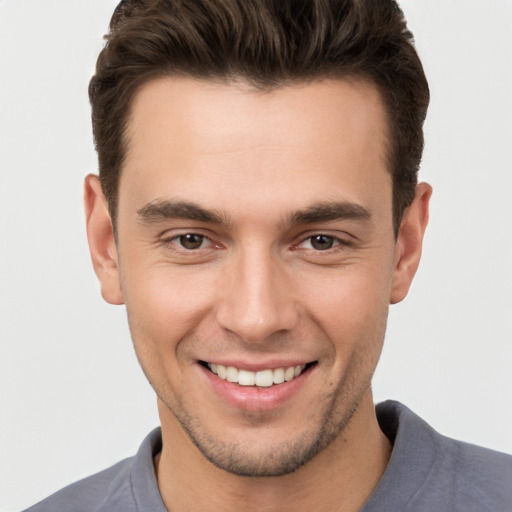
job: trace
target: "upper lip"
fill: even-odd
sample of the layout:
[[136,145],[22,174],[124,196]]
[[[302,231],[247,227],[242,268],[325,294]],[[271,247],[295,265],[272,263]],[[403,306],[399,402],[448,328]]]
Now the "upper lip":
[[200,361],[207,363],[211,363],[221,365],[227,367],[233,367],[240,369],[256,372],[269,369],[274,370],[280,368],[284,368],[293,367],[301,365],[306,365],[315,362],[314,360],[296,359],[274,359],[263,362],[247,361],[231,359],[229,360],[212,358],[214,359],[205,359]]

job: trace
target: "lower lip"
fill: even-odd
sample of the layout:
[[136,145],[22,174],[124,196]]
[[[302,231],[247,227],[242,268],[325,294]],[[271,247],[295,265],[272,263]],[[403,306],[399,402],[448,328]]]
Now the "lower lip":
[[269,411],[278,408],[290,400],[297,394],[306,381],[313,370],[312,367],[305,369],[301,374],[290,381],[268,387],[242,386],[236,383],[231,383],[218,377],[218,376],[201,365],[198,365],[203,372],[209,383],[215,392],[226,402],[230,405],[236,408],[248,411]]

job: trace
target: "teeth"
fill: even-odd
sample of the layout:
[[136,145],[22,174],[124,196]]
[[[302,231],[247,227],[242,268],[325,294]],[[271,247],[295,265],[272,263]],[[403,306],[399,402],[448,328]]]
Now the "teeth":
[[217,375],[222,379],[232,383],[237,383],[242,386],[248,386],[269,387],[275,384],[279,384],[290,381],[299,376],[304,369],[306,365],[291,366],[286,368],[268,369],[256,372],[236,368],[231,366],[227,367],[219,364],[212,363],[208,363],[208,366],[213,373]]
[[287,381],[287,382],[293,379],[295,375],[295,369],[294,367],[290,367],[285,370],[284,377],[285,381]]
[[222,365],[218,365],[217,368],[217,373],[220,378],[224,380],[226,379],[227,373],[227,369],[226,367]]
[[238,382],[239,378],[239,371],[237,368],[233,367],[228,367],[226,371],[226,381],[234,383]]
[[273,385],[273,371],[269,369],[269,370],[260,371],[256,373],[255,382],[256,385],[262,387],[268,387]]
[[243,386],[254,386],[255,382],[255,373],[250,371],[243,370],[239,370],[238,383]]
[[273,383],[276,384],[280,384],[284,382],[284,376],[285,372],[283,368],[278,368],[273,371]]

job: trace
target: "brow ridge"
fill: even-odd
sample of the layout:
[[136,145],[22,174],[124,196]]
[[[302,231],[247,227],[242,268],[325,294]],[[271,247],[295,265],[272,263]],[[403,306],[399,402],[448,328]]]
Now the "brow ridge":
[[224,215],[214,210],[207,210],[192,202],[181,201],[159,200],[147,204],[138,210],[137,215],[142,221],[156,222],[168,219],[186,219],[199,221],[214,224],[229,224]]
[[[213,210],[207,210],[192,202],[165,200],[158,200],[147,204],[136,211],[140,220],[150,222],[156,222],[168,219],[185,219],[220,225],[231,225],[230,221],[223,213]],[[314,204],[291,213],[284,223],[289,226],[318,223],[339,220],[345,220],[366,221],[371,219],[371,211],[359,204],[348,201],[340,202],[325,202]]]
[[370,210],[359,204],[348,201],[343,201],[339,202],[327,202],[314,204],[304,209],[299,210],[293,213],[288,219],[286,223],[291,225],[304,224],[309,224],[333,221],[338,220],[345,220],[366,221],[371,219],[372,215]]

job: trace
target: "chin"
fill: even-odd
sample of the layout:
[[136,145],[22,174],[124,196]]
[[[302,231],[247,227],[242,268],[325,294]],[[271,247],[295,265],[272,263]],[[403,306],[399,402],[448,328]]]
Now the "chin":
[[171,407],[166,407],[178,421],[182,429],[205,458],[218,468],[234,475],[245,477],[270,477],[283,476],[294,472],[311,461],[340,435],[349,423],[365,393],[363,391],[355,400],[353,394],[348,403],[337,393],[326,395],[319,401],[322,405],[321,414],[317,411],[302,419],[303,431],[297,431],[298,420],[294,420],[292,425],[287,425],[286,432],[278,427],[266,425],[261,421],[232,432],[225,428],[215,433],[206,427],[207,422],[182,411],[175,413]]

